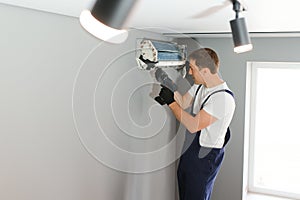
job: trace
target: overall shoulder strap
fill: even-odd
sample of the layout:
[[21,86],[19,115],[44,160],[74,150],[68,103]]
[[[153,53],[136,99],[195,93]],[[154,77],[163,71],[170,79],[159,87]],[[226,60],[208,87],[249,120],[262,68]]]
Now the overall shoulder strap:
[[223,89],[215,91],[208,95],[208,96],[204,101],[201,106],[200,110],[203,109],[203,108],[205,104],[212,95],[219,92],[225,92],[229,93],[234,99],[234,95],[233,92],[227,89]]
[[203,84],[199,85],[196,91],[195,96],[196,97],[199,91],[202,86],[202,85]]
[[191,109],[191,114],[193,114],[193,111],[196,97],[202,85],[203,84],[199,85],[194,96],[194,97]]

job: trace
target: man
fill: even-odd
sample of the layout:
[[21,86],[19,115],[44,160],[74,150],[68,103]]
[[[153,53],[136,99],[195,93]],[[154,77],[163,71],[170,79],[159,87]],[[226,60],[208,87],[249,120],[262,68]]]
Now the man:
[[[227,142],[225,137],[229,130],[228,128],[233,116],[235,108],[235,102],[232,94],[227,85],[218,74],[219,68],[219,59],[215,51],[209,48],[202,48],[193,52],[189,57],[189,64],[190,66],[189,73],[193,78],[194,84],[186,94],[182,96],[178,91],[173,92],[165,86],[162,87],[159,96],[169,107],[175,116],[186,128],[189,134],[196,134],[195,138],[181,156],[177,172],[180,200],[209,200],[211,195],[215,179],[220,168],[224,155],[224,147]],[[192,106],[190,115],[185,109]]]

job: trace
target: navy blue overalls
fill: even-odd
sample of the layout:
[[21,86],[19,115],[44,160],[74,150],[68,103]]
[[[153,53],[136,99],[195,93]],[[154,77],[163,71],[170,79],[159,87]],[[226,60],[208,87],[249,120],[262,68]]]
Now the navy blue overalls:
[[[187,130],[185,142],[183,149],[184,152],[180,159],[177,172],[178,183],[179,193],[180,200],[209,200],[211,195],[214,183],[224,157],[224,147],[227,143],[230,137],[230,131],[228,127],[226,134],[224,143],[223,148],[209,148],[200,146],[199,142],[199,138],[201,131],[199,131],[195,134],[191,134]],[[208,99],[211,95],[217,92],[227,92],[233,96],[233,92],[223,89],[225,90],[219,90],[214,92],[207,97],[201,106],[200,111]],[[193,109],[196,97],[201,85],[197,89],[192,107],[191,113],[193,116]]]

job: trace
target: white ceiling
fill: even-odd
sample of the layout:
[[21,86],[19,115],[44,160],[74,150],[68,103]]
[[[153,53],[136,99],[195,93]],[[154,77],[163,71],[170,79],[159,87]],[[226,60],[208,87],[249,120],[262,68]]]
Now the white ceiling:
[[[172,32],[185,33],[219,33],[230,32],[229,20],[233,19],[235,15],[229,0],[137,0],[138,2],[134,8],[126,24],[127,27],[140,28],[160,28],[166,33]],[[300,4],[300,0],[244,0],[249,10],[241,14],[246,17],[249,32],[300,32],[300,11],[299,13]],[[78,17],[83,9],[91,7],[96,0],[0,0],[1,3],[35,9],[70,16]]]

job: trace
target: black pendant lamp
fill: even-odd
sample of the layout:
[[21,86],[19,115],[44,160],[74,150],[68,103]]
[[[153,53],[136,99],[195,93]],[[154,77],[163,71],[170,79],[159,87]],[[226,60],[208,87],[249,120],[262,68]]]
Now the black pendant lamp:
[[81,12],[80,18],[80,22],[83,27],[90,33],[99,39],[113,43],[121,43],[125,41],[128,35],[127,30],[122,29],[124,23],[132,8],[134,4],[137,0],[97,0],[90,12],[90,10],[85,10]]
[[233,9],[236,13],[236,17],[235,19],[230,21],[230,23],[232,34],[234,45],[234,52],[239,53],[250,51],[253,49],[253,44],[252,46],[251,42],[247,29],[245,18],[239,18],[239,15],[238,15],[241,10],[241,6],[239,2],[240,1],[235,0],[234,2],[233,0]]

